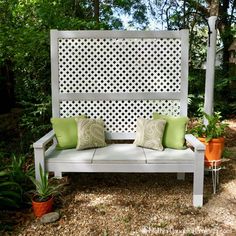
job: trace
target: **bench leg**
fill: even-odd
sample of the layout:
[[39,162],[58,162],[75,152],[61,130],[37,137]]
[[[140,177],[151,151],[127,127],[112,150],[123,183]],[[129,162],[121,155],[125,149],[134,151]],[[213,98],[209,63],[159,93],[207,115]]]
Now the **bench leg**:
[[177,173],[177,179],[180,180],[185,180],[185,173]]
[[195,158],[194,171],[193,190],[193,206],[196,207],[202,207],[203,205],[203,196],[204,178],[204,151],[195,151]]
[[202,207],[203,205],[203,180],[204,176],[196,175],[196,173],[194,173],[193,194],[193,206],[196,207]]
[[55,171],[54,173],[54,177],[58,179],[61,179],[62,177],[62,172],[58,171]]
[[203,205],[203,195],[193,195],[193,206],[196,207],[202,207]]

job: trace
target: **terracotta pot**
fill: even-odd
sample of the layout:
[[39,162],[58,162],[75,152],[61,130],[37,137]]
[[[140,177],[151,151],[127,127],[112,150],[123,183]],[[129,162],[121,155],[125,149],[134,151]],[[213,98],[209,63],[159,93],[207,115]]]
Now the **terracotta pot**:
[[217,166],[219,166],[221,163],[221,158],[224,148],[224,139],[223,137],[221,138],[215,138],[208,142],[205,142],[205,138],[199,138],[199,139],[202,143],[206,145],[205,156],[205,166],[206,166],[210,167],[214,165],[212,161],[218,161],[214,164]]
[[33,210],[36,217],[40,217],[45,214],[50,213],[52,211],[53,201],[53,197],[52,197],[47,200],[48,201],[42,202],[36,201],[35,198],[33,198],[32,203]]

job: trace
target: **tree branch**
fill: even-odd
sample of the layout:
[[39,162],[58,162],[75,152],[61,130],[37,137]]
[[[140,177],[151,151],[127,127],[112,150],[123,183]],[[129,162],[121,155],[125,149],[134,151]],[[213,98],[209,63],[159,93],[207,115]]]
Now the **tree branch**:
[[[197,11],[201,13],[206,17],[209,17],[209,11],[205,6],[201,5],[198,1],[192,0],[186,0],[187,3],[191,6],[195,8],[196,10]],[[207,2],[211,2],[212,1],[206,0]]]
[[231,24],[232,24],[234,17],[235,19],[234,12],[234,11],[236,7],[236,0],[234,0],[232,3],[232,7],[229,21],[230,23]]

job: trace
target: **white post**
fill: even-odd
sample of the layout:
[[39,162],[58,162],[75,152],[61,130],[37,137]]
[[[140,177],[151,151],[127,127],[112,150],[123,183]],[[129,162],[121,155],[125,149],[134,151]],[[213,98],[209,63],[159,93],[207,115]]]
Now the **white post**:
[[215,68],[216,48],[216,43],[217,33],[216,24],[217,16],[210,16],[208,20],[209,25],[211,33],[209,36],[210,38],[210,46],[208,40],[207,60],[206,67],[205,86],[205,95],[204,106],[204,110],[207,114],[212,115],[213,111],[214,88]]

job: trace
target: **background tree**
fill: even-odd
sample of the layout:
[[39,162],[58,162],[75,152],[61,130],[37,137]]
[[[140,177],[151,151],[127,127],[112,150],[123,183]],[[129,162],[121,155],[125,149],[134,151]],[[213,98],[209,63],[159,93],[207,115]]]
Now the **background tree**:
[[177,29],[181,28],[186,27],[190,28],[193,34],[193,28],[197,23],[201,28],[204,24],[206,27],[206,21],[204,20],[213,15],[218,16],[218,22],[217,27],[219,31],[223,47],[223,65],[224,73],[228,74],[229,70],[229,52],[228,50],[234,39],[236,32],[236,0],[191,0],[177,1],[179,0],[164,1],[148,0],[148,4],[149,10],[154,19],[161,23],[164,28],[171,29]]
[[[206,23],[203,17],[199,17],[199,14],[209,17],[210,13],[209,9],[217,9],[217,1],[189,0],[181,1],[175,0],[167,1],[149,0],[145,1],[137,0],[105,0],[101,1],[95,0],[38,0],[30,1],[24,0],[20,1],[14,0],[0,0],[0,8],[1,14],[0,23],[1,27],[0,38],[0,113],[4,113],[12,107],[17,106],[23,110],[21,118],[21,125],[22,147],[27,147],[28,143],[27,138],[31,142],[41,136],[41,133],[50,128],[49,119],[51,115],[50,80],[50,56],[49,33],[50,29],[69,30],[88,29],[124,29],[122,22],[122,18],[126,15],[129,19],[129,25],[134,28],[141,29],[145,29],[149,27],[149,23],[156,21],[156,25],[162,28],[173,29],[183,28],[186,24],[190,30],[191,68],[195,69],[200,67],[205,57],[205,53],[207,32]],[[235,20],[235,0],[220,0],[219,9],[219,26],[224,47],[224,58],[228,57],[228,52],[227,48],[231,43],[235,30],[232,26]],[[198,88],[203,88],[203,80],[198,79],[202,76],[202,72],[192,70],[190,74],[190,87],[192,92]],[[222,87],[226,88],[230,86],[230,80],[224,77],[218,87],[221,94],[225,93]],[[220,77],[227,75],[227,73],[221,73]],[[224,69],[227,70],[227,63],[225,63]],[[191,104],[198,104],[201,100]],[[26,130],[30,130],[27,137]],[[223,62],[229,62],[225,58]],[[192,110],[196,110],[195,106]]]
[[[50,29],[68,30],[99,29],[123,29],[122,20],[118,17],[122,14],[127,14],[132,15],[132,20],[136,22],[142,22],[146,20],[145,15],[145,6],[140,1],[116,0],[112,1],[82,0],[67,0],[63,1],[59,0],[36,0],[32,1],[0,0],[0,13],[1,11],[0,24],[1,28],[0,37],[0,114],[8,112],[11,108],[16,106],[21,108],[22,114],[20,121],[20,147],[23,152],[27,151],[32,141],[37,139],[43,133],[50,128],[51,107],[50,86],[50,49],[49,36]],[[12,138],[4,136],[5,140]],[[0,147],[6,146],[0,142]]]
[[[229,52],[228,50],[234,39],[236,32],[236,0],[191,0],[177,1],[179,0],[164,1],[148,0],[148,9],[154,20],[157,21],[162,28],[173,29],[189,28],[190,32],[190,99],[191,103],[190,110],[193,112],[202,107],[203,101],[205,72],[201,69],[206,59],[206,54],[208,33],[207,18],[213,15],[218,15],[218,21],[216,26],[218,27],[219,31],[218,49],[223,47],[222,68],[216,70],[215,101],[215,108],[222,111],[223,114],[236,113],[236,106],[235,104],[236,94],[233,90],[233,85],[236,81],[236,76],[231,74],[230,75]],[[196,103],[201,105],[196,107]]]

